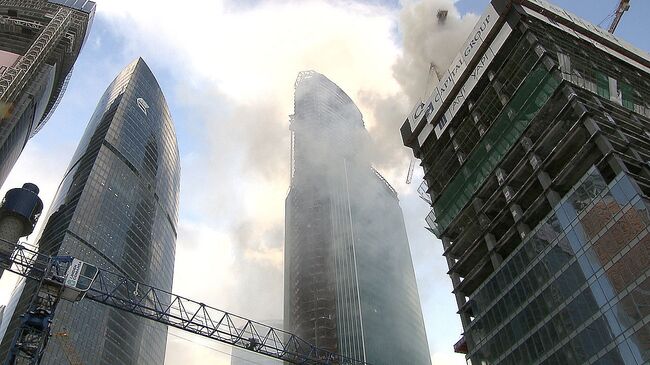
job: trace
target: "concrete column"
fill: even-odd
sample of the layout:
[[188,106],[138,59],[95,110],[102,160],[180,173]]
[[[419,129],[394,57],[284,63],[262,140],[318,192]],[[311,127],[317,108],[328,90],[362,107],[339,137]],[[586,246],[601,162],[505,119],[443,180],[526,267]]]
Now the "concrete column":
[[505,181],[505,179],[507,175],[504,170],[500,168],[496,168],[495,171],[495,176],[497,177],[497,181],[499,185],[502,185]]
[[542,170],[537,173],[537,178],[543,189],[545,189],[545,190],[550,188],[552,184],[552,180],[550,176],[547,172]]
[[472,207],[475,213],[480,213],[482,207],[484,203],[484,202],[482,199],[478,198],[474,198],[472,201]]
[[496,243],[497,245],[496,239],[493,234],[487,233],[484,237],[486,244],[494,270],[497,270],[500,265],[502,264],[503,260],[502,256],[496,252]]
[[489,225],[490,223],[490,219],[483,213],[482,213],[478,215],[479,223],[482,229],[486,229]]
[[528,160],[529,164],[531,165],[533,169],[538,169],[540,166],[542,161],[540,157],[535,154],[530,154]]
[[451,245],[451,240],[447,237],[442,237],[441,239],[443,246],[444,250],[446,251]]
[[583,122],[583,126],[591,136],[595,135],[601,132],[601,130],[597,123],[592,119],[590,118],[586,118]]
[[516,204],[512,204],[510,207],[510,210],[513,218],[515,222],[519,222],[521,219],[523,215],[523,210],[520,205]]
[[[454,290],[453,290],[459,311],[459,314],[461,318],[461,322],[464,330],[467,329],[471,321],[469,315],[459,310],[466,304],[465,295],[458,289],[461,283],[460,277],[458,273],[451,271],[450,276]],[[446,251],[451,245],[451,241],[446,237],[442,238],[443,247]],[[454,259],[448,256],[445,256],[447,263],[449,269],[451,270],[455,263]]]
[[561,198],[560,194],[557,191],[550,189],[546,192],[546,196],[547,200],[551,206],[552,207],[554,207],[560,203]]
[[598,135],[595,139],[595,143],[598,149],[601,153],[601,154],[606,155],[615,151],[614,147],[611,143],[606,137],[601,134],[602,135]]
[[614,154],[612,154],[606,158],[606,161],[608,165],[613,171],[616,175],[622,172],[628,172],[628,170],[624,163],[620,158],[620,157]]
[[528,152],[531,150],[532,150],[533,145],[532,140],[528,137],[525,136],[521,138],[519,144],[523,147],[526,152]]
[[549,175],[546,171],[539,171],[537,175],[538,180],[546,192],[545,195],[549,204],[553,207],[560,203],[561,198],[560,194],[556,191],[552,189],[552,181]]
[[531,230],[530,227],[526,224],[522,222],[518,222],[516,226],[518,232],[521,238],[523,239],[529,234]]

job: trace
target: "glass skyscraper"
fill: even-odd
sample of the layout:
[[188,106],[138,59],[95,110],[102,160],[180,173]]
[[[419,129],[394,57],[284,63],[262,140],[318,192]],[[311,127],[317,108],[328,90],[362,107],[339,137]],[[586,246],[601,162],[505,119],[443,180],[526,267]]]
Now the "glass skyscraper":
[[650,149],[650,56],[604,30],[542,0],[493,0],[452,64],[428,99],[416,105],[401,129],[404,141],[421,161],[426,175],[423,190],[429,194],[433,209],[426,219],[432,232],[442,241],[464,331],[455,348],[473,364],[645,364],[650,362]]
[[371,166],[367,149],[369,140],[361,114],[351,99],[334,83],[318,72],[300,72],[295,85],[295,104],[290,126],[292,136],[291,185],[285,207],[285,329],[320,347],[377,365],[409,364],[414,365],[431,364],[414,272],[402,214],[396,192]]
[[0,16],[2,17],[0,29],[0,186],[1,186],[30,138],[35,135],[51,116],[62,96],[72,71],[73,66],[88,35],[95,11],[95,2],[86,0],[18,0],[0,2]]
[[[123,70],[110,85],[101,98],[57,192],[38,242],[40,251],[50,255],[70,255],[92,264],[164,290],[171,291],[173,278],[180,175],[179,155],[173,123],[163,94],[153,74],[142,59],[137,59]],[[65,332],[69,341],[85,364],[160,364],[164,363],[167,333],[166,326],[90,301],[72,303],[61,301],[53,321],[53,333]],[[42,364],[63,364],[67,362],[65,350],[55,335],[50,341]],[[31,292],[28,282],[1,348],[5,351],[13,335],[16,321]]]

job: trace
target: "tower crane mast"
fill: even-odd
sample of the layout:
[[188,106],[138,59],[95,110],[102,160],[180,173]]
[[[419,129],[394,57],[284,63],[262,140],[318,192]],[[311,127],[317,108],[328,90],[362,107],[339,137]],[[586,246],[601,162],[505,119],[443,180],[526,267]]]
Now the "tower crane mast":
[[210,306],[93,266],[68,256],[48,256],[18,244],[9,259],[0,262],[4,269],[39,283],[39,288],[27,313],[23,315],[21,327],[14,338],[10,354],[3,364],[38,364],[45,350],[50,333],[51,324],[58,301],[62,299],[70,301],[89,300],[173,327],[293,364],[316,365],[368,365],[364,362],[347,357],[317,347],[293,334]]
[[619,4],[615,12],[615,16],[608,30],[609,33],[614,33],[614,32],[618,25],[621,19],[624,12],[630,9],[630,0],[620,0]]

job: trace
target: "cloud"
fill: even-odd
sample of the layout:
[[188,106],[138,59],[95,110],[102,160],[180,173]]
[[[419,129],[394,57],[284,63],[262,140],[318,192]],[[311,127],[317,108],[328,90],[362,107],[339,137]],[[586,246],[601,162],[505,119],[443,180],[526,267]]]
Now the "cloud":
[[[373,163],[401,194],[421,289],[449,291],[444,264],[436,242],[421,228],[427,208],[413,193],[418,184],[406,185],[404,181],[410,152],[402,146],[398,130],[411,106],[425,94],[430,63],[442,69],[451,61],[477,17],[459,15],[451,0],[432,0],[402,3],[402,11],[353,1],[329,1],[321,0],[260,2],[245,6],[233,1],[196,0],[189,6],[170,0],[98,0],[98,12],[91,37],[102,34],[86,47],[105,47],[125,62],[142,55],[159,77],[173,112],[182,155],[181,215],[177,245],[174,292],[255,319],[274,319],[282,316],[282,252],[284,237],[284,203],[289,183],[289,141],[288,116],[293,113],[293,86],[298,71],[314,69],[338,84],[358,104],[374,143]],[[29,175],[42,189],[43,202],[49,205],[77,141],[70,145],[48,145],[60,153],[47,154],[32,140],[5,187],[14,185]],[[223,358],[204,346],[189,346],[185,340],[169,335],[168,363],[201,364],[209,352],[218,364]],[[437,328],[435,317],[426,312],[435,298],[422,300],[429,330]],[[445,24],[438,23],[434,12],[443,7],[450,10]],[[445,309],[454,317],[453,297],[446,292]],[[74,73],[79,85],[90,86],[84,74]],[[52,136],[50,125],[38,136]],[[430,343],[439,340],[439,334],[429,334]],[[91,115],[80,114],[83,126]],[[445,341],[461,332],[457,328]],[[429,291],[422,298],[432,298]]]
[[[428,97],[438,78],[445,72],[478,19],[474,14],[461,15],[455,6],[453,0],[426,0],[422,1],[405,1],[399,14],[399,30],[402,36],[402,47],[401,52],[392,65],[392,75],[399,86],[397,93],[382,95],[372,88],[365,89],[359,94],[360,104],[370,110],[375,121],[370,128],[375,144],[375,162],[382,171],[401,168],[402,180],[406,174],[406,168],[411,152],[403,147],[399,130],[407,114],[416,103]],[[436,15],[441,11],[447,11],[446,17],[440,18]]]
[[[63,176],[68,163],[60,163],[60,161],[73,152],[74,146],[68,144],[54,143],[48,146],[43,144],[41,139],[33,140],[23,152],[20,158],[20,163],[16,164],[9,177],[0,190],[0,195],[4,198],[6,191],[14,188],[21,187],[24,183],[29,182],[36,184],[39,188],[39,196],[45,205],[43,213],[44,216],[51,201],[56,193],[59,181],[51,178],[54,176]],[[37,233],[39,229],[45,222],[39,221],[33,233]]]
[[223,345],[211,340],[198,335],[188,334],[190,333],[173,328],[169,329],[168,336],[165,360],[165,364],[198,364],[227,365],[231,365],[230,349],[227,345]]
[[462,365],[466,364],[464,357],[460,355],[447,352],[440,353],[433,353],[431,357],[432,357],[432,365]]
[[[414,105],[421,99],[427,97],[436,82],[436,78],[442,75],[455,57],[478,19],[478,15],[472,14],[461,15],[455,5],[453,0],[428,0],[424,1],[409,1],[405,3],[400,14],[400,28],[403,35],[403,54],[394,67],[395,77],[399,82],[404,92],[408,96],[410,106]],[[438,17],[440,11],[447,11],[446,16]]]
[[[98,16],[105,17],[125,40],[128,48],[142,50],[145,59],[158,59],[160,51],[171,54],[165,65],[192,76],[179,79],[176,86],[181,92],[193,123],[199,123],[194,136],[205,149],[200,156],[190,156],[189,164],[183,158],[182,211],[201,211],[201,224],[218,226],[232,239],[237,264],[228,266],[238,274],[238,283],[249,277],[253,283],[247,286],[248,292],[237,294],[249,301],[269,289],[277,314],[260,314],[263,319],[281,315],[282,272],[281,257],[283,243],[284,206],[289,174],[289,147],[288,115],[293,112],[293,83],[298,72],[305,69],[315,69],[326,74],[354,97],[361,89],[371,89],[382,95],[394,94],[398,86],[391,74],[391,67],[398,54],[398,48],[394,41],[394,13],[380,7],[347,2],[331,3],[322,1],[261,3],[257,6],[234,9],[227,4],[211,1],[196,1],[192,8],[203,10],[184,17],[174,2],[158,1],[131,2],[112,0],[98,3]],[[187,193],[198,181],[210,181],[212,186],[203,194]],[[183,249],[179,245],[178,273],[182,265]],[[175,117],[178,128],[187,121]],[[259,311],[251,306],[252,315]],[[128,30],[128,34],[121,34],[119,30]]]
[[[444,291],[448,299],[442,301],[457,330],[448,336],[443,351],[448,349],[460,332],[448,281],[439,243],[421,228],[428,208],[413,193],[418,184],[408,185],[404,183],[410,152],[402,146],[399,130],[406,114],[434,80],[428,77],[431,63],[442,73],[454,57],[476,20],[476,15],[460,16],[451,0],[432,0],[403,3],[400,11],[349,1],[289,1],[261,2],[253,6],[239,7],[227,2],[208,0],[193,2],[191,15],[180,11],[176,2],[141,0],[136,3],[123,0],[112,0],[99,3],[100,12],[126,40],[128,49],[144,53],[145,59],[160,62],[160,53],[170,54],[160,66],[173,70],[173,75],[187,75],[177,78],[174,92],[188,111],[184,119],[174,116],[179,129],[191,122],[195,143],[201,146],[197,155],[182,156],[183,168],[181,215],[200,223],[184,226],[188,233],[179,235],[176,288],[192,287],[192,270],[186,261],[195,255],[216,259],[214,283],[200,293],[207,302],[254,318],[268,319],[281,317],[282,308],[282,251],[284,236],[284,205],[289,179],[289,148],[288,115],[293,113],[293,84],[298,71],[313,69],[324,74],[347,92],[360,108],[374,144],[373,162],[400,193],[408,215],[412,248],[426,252],[427,256],[414,254],[416,267],[426,272],[427,277],[419,276],[425,305],[438,307],[430,293]],[[228,240],[227,251],[233,261],[222,262],[217,257],[221,251],[186,250],[184,243],[192,230],[205,244],[219,246],[217,240]],[[435,329],[437,320],[424,307],[429,329]],[[445,23],[439,22],[435,15],[440,8],[449,10]],[[202,181],[203,193],[191,192]],[[428,337],[438,342],[441,335],[433,333]],[[183,279],[184,266],[188,268],[187,279]]]
[[[39,188],[39,196],[44,204],[42,216],[45,216],[58,187],[59,180],[51,178],[54,176],[63,176],[66,165],[60,163],[62,157],[72,153],[74,147],[70,145],[57,143],[52,144],[52,150],[40,143],[40,139],[33,140],[23,152],[18,163],[16,165],[0,190],[0,199],[5,196],[6,192],[11,189],[21,187],[24,183],[29,182],[36,184]],[[3,274],[3,279],[0,283],[0,303],[6,303],[11,295],[14,287],[18,280],[18,276],[7,272]],[[21,242],[27,242],[32,245],[35,244],[35,239],[38,233],[45,222],[42,218],[37,224],[33,233],[28,237],[21,239]]]

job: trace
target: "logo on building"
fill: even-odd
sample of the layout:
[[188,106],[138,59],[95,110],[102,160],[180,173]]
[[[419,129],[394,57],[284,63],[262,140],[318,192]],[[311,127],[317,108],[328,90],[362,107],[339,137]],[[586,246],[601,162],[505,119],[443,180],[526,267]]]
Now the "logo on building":
[[142,98],[137,98],[137,104],[144,114],[147,115],[147,112],[150,107],[149,106],[146,101]]

